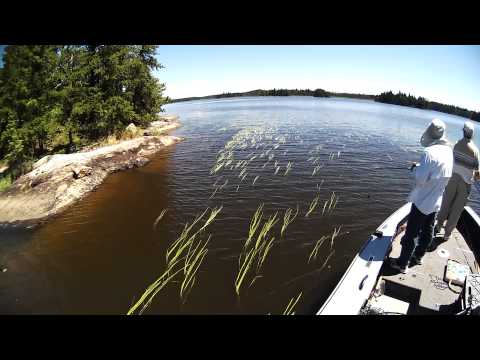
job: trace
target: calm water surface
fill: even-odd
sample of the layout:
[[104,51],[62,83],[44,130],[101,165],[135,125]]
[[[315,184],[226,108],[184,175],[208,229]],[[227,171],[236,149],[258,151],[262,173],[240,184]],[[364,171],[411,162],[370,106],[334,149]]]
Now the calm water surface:
[[[291,298],[303,292],[297,307],[297,313],[309,312],[325,300],[365,240],[387,216],[404,203],[413,183],[407,162],[419,160],[419,139],[427,123],[435,116],[447,122],[448,137],[453,143],[460,138],[463,118],[432,112],[359,100],[298,97],[264,97],[185,102],[167,105],[166,112],[180,115],[183,126],[172,134],[186,137],[184,141],[157,154],[147,166],[110,175],[95,192],[44,226],[33,231],[1,231],[0,236],[0,264],[8,270],[0,275],[0,313],[29,313],[124,314],[143,292],[164,270],[166,249],[178,237],[184,226],[207,208],[224,206],[216,219],[208,228],[206,234],[211,234],[207,255],[199,270],[194,287],[183,306],[179,299],[179,283],[172,282],[158,294],[146,312],[150,314],[251,314],[282,313]],[[235,295],[234,282],[238,269],[238,257],[247,236],[251,217],[262,202],[266,217],[278,212],[280,221],[273,229],[274,244],[255,283],[242,291],[240,298]],[[341,227],[340,233],[333,243],[327,241],[320,247],[316,260],[307,262],[317,240]],[[298,206],[300,213],[281,238],[279,233],[285,211]],[[322,214],[325,202],[331,199],[333,191],[338,198],[335,208]],[[474,188],[469,205],[479,212],[480,196]],[[318,195],[318,206],[309,217],[305,217],[311,202]],[[168,210],[154,230],[153,223],[163,209]],[[214,173],[215,166],[224,163],[220,170]],[[288,163],[292,166],[285,176]]]

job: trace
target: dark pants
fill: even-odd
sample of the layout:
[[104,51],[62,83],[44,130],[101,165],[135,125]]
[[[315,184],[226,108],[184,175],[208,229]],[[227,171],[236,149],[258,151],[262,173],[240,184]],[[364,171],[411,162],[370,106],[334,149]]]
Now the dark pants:
[[[436,212],[426,215],[424,214],[412,203],[411,211],[409,215],[406,231],[403,241],[401,253],[398,259],[398,264],[403,267],[407,266],[413,254],[417,258],[421,258],[424,256],[427,249],[430,245],[433,239],[433,231]],[[418,246],[415,242],[415,239],[418,235]]]

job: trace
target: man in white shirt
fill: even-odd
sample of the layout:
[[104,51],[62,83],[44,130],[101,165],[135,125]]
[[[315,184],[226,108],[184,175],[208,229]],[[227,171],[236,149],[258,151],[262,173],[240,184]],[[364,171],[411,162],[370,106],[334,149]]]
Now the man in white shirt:
[[[407,273],[409,263],[416,264],[421,264],[426,251],[433,239],[434,222],[436,214],[440,208],[442,200],[442,196],[449,179],[452,175],[453,161],[453,155],[452,150],[444,136],[446,127],[445,123],[437,119],[433,119],[422,136],[421,144],[425,149],[421,157],[420,163],[412,165],[415,170],[415,186],[409,197],[412,207],[409,216],[405,235],[402,242],[402,250],[398,259],[390,259],[390,266],[403,273]],[[414,239],[419,235],[419,239],[417,247]]]
[[463,138],[456,143],[453,150],[454,158],[453,174],[445,190],[441,207],[439,212],[435,229],[435,233],[439,233],[444,224],[447,219],[443,241],[448,241],[453,230],[455,228],[466,203],[471,190],[471,186],[474,181],[478,180],[479,160],[479,151],[472,140],[474,133],[474,126],[472,122],[468,121],[464,123],[463,134]]

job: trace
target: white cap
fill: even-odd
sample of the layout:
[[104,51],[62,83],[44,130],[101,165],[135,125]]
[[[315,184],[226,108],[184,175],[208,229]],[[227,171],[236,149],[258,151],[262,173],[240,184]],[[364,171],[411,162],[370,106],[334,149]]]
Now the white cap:
[[446,126],[444,122],[440,120],[435,118],[431,122],[427,128],[422,136],[421,141],[422,146],[426,147],[431,145],[436,142],[436,141],[444,138],[444,134],[445,132]]
[[474,132],[474,126],[472,122],[471,121],[467,121],[464,123],[464,127],[463,129],[465,137],[469,138],[470,140],[473,136]]

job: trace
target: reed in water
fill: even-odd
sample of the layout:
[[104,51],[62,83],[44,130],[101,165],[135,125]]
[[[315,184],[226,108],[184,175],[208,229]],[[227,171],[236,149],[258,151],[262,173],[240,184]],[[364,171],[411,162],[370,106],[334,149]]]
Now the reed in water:
[[158,224],[158,223],[163,217],[168,210],[169,209],[163,209],[160,214],[156,219],[154,222],[153,227],[154,230]]
[[285,170],[284,176],[286,176],[291,169],[292,165],[293,164],[289,161],[286,167],[286,172]]
[[270,237],[269,232],[278,221],[276,213],[265,221],[262,228],[258,234],[254,243],[253,239],[255,234],[261,223],[263,214],[263,204],[261,204],[254,215],[250,224],[249,235],[245,242],[242,252],[239,257],[239,269],[234,283],[237,296],[239,296],[245,282],[252,279],[249,284],[250,288],[256,280],[261,277],[260,271],[273,244],[275,237]]
[[283,313],[283,315],[295,315],[295,313],[294,309],[302,295],[302,292],[300,292],[298,296],[295,298],[296,297],[292,297],[292,298],[285,309]]
[[310,214],[314,211],[318,204],[319,199],[319,195],[317,195],[312,201],[309,206],[309,209],[306,214],[305,217],[309,217]]
[[331,244],[330,248],[332,249],[333,248],[333,244],[335,239],[339,234],[342,227],[342,225],[340,225],[338,229],[336,227],[334,230],[333,234],[331,236]]
[[284,217],[284,221],[281,230],[281,236],[282,238],[285,231],[288,226],[288,225],[292,223],[298,215],[299,209],[298,205],[297,204],[295,216],[294,214],[293,218],[292,215],[293,210],[289,208],[286,211]]
[[317,240],[312,251],[309,256],[308,261],[309,264],[311,260],[311,259],[316,260],[318,252],[319,249],[326,239],[328,239],[328,237],[324,235],[318,240]]
[[184,304],[194,284],[196,274],[208,251],[206,247],[210,240],[210,236],[205,240],[199,239],[201,234],[214,220],[223,207],[212,209],[210,215],[203,225],[190,236],[190,233],[195,225],[204,217],[208,210],[208,208],[193,221],[191,225],[187,223],[179,237],[171,244],[167,250],[166,257],[166,269],[145,291],[140,298],[129,310],[127,314],[130,315],[135,313],[142,314],[151,303],[156,294],[161,290],[177,276],[183,272],[183,277],[180,288],[180,299]]

